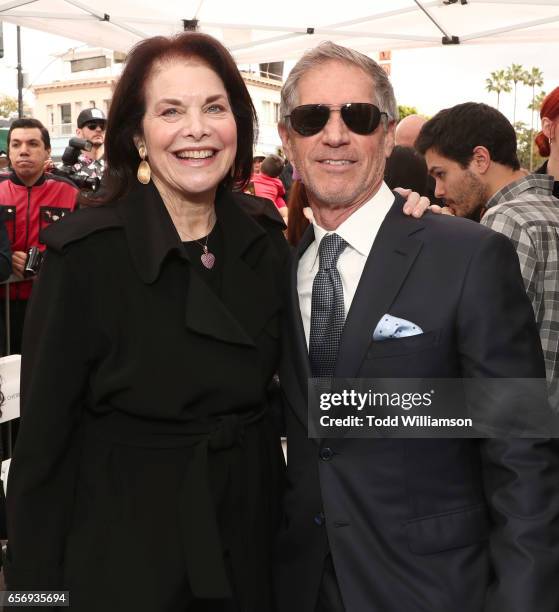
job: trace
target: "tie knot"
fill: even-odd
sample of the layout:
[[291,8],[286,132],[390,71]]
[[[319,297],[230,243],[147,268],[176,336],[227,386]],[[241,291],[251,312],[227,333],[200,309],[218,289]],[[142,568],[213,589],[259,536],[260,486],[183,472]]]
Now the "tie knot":
[[319,246],[319,270],[327,270],[336,266],[338,258],[347,245],[344,239],[334,232],[323,237]]

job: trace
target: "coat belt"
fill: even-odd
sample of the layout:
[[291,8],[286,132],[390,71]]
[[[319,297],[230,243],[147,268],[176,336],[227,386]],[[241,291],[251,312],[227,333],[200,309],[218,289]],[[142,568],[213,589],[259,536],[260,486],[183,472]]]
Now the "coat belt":
[[[223,551],[211,489],[209,473],[209,454],[213,452],[233,450],[242,446],[246,426],[256,423],[264,417],[264,408],[249,413],[224,415],[203,423],[155,423],[151,421],[143,421],[115,412],[100,417],[89,415],[85,423],[85,433],[125,446],[157,448],[193,447],[193,454],[186,466],[180,493],[180,516],[181,534],[190,589],[197,599],[225,599],[233,597],[223,557]],[[232,469],[232,490],[240,491],[241,483],[237,481],[240,476],[239,470]]]

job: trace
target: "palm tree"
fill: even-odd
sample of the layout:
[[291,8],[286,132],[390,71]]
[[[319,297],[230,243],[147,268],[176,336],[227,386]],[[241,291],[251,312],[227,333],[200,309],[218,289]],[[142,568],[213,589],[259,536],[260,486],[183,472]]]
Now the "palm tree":
[[520,82],[524,82],[526,78],[526,72],[521,65],[513,63],[506,71],[506,77],[508,81],[514,83],[514,96],[513,119],[513,125],[516,121],[516,110],[517,88],[517,84]]
[[545,91],[542,91],[534,97],[532,103],[528,105],[528,109],[536,113],[536,129],[539,130],[540,126],[539,112],[541,108],[543,101],[547,95]]
[[508,93],[512,90],[506,76],[505,70],[501,70],[494,71],[490,74],[490,78],[486,78],[486,90],[491,93],[492,92],[497,92],[497,109],[499,109],[500,95],[503,92]]
[[[532,102],[531,106],[533,107],[535,98],[535,88],[543,86],[543,73],[538,67],[532,67],[530,71],[526,71],[525,75],[524,84],[528,86],[532,87]],[[534,109],[531,107],[531,118],[530,141],[530,172],[533,168],[533,148],[534,140],[533,142],[534,122]]]

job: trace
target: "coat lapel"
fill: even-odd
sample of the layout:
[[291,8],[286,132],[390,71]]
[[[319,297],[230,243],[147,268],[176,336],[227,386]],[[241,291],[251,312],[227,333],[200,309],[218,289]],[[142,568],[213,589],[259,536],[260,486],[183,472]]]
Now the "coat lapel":
[[255,339],[266,325],[271,333],[279,337],[279,314],[281,307],[280,283],[281,265],[280,257],[271,245],[266,232],[255,220],[246,213],[231,194],[225,192],[216,203],[216,212],[222,227],[225,240],[225,258],[223,270],[222,291],[221,299],[231,314],[250,338]]
[[[226,192],[219,192],[216,201],[216,215],[221,225],[224,238],[224,260],[221,298],[211,289],[196,270],[191,270],[185,308],[185,321],[187,329],[227,342],[253,346],[255,338],[266,323],[280,308],[280,298],[277,288],[278,280],[273,277],[279,267],[266,238],[266,233],[252,218],[239,208],[232,195]],[[158,279],[163,262],[170,255],[188,261],[188,257],[159,193],[153,184],[146,186],[137,185],[119,204],[119,213],[124,225],[129,246],[136,269],[143,282],[150,284]]]
[[368,258],[349,312],[345,324],[340,343],[334,376],[349,378],[357,375],[372,339],[374,330],[382,315],[388,312],[408,274],[422,246],[422,242],[412,235],[424,228],[418,221],[413,222],[402,213],[403,199],[398,196],[380,228]]
[[241,323],[200,276],[197,271],[193,270],[190,275],[185,310],[185,324],[188,329],[199,334],[211,337],[225,342],[250,346],[254,346],[254,341],[249,334],[243,327]]
[[314,232],[311,224],[304,233],[292,259],[289,273],[288,286],[288,301],[286,321],[286,340],[285,345],[292,349],[283,359],[289,364],[284,370],[289,372],[287,381],[282,374],[282,384],[288,393],[293,392],[290,403],[294,409],[302,423],[307,427],[307,414],[308,380],[311,376],[307,344],[300,311],[297,281],[297,273],[300,258],[314,239]]

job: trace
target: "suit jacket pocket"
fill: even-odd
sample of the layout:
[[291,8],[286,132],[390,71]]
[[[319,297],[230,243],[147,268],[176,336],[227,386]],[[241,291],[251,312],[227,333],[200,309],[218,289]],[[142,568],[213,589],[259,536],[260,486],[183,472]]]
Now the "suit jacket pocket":
[[432,348],[438,344],[440,339],[440,330],[434,330],[417,335],[406,337],[389,339],[380,341],[373,341],[370,346],[368,351],[367,358],[372,359],[409,354]]
[[410,549],[414,554],[425,555],[477,544],[489,538],[490,524],[485,506],[479,505],[442,514],[428,516],[411,520],[404,524]]

